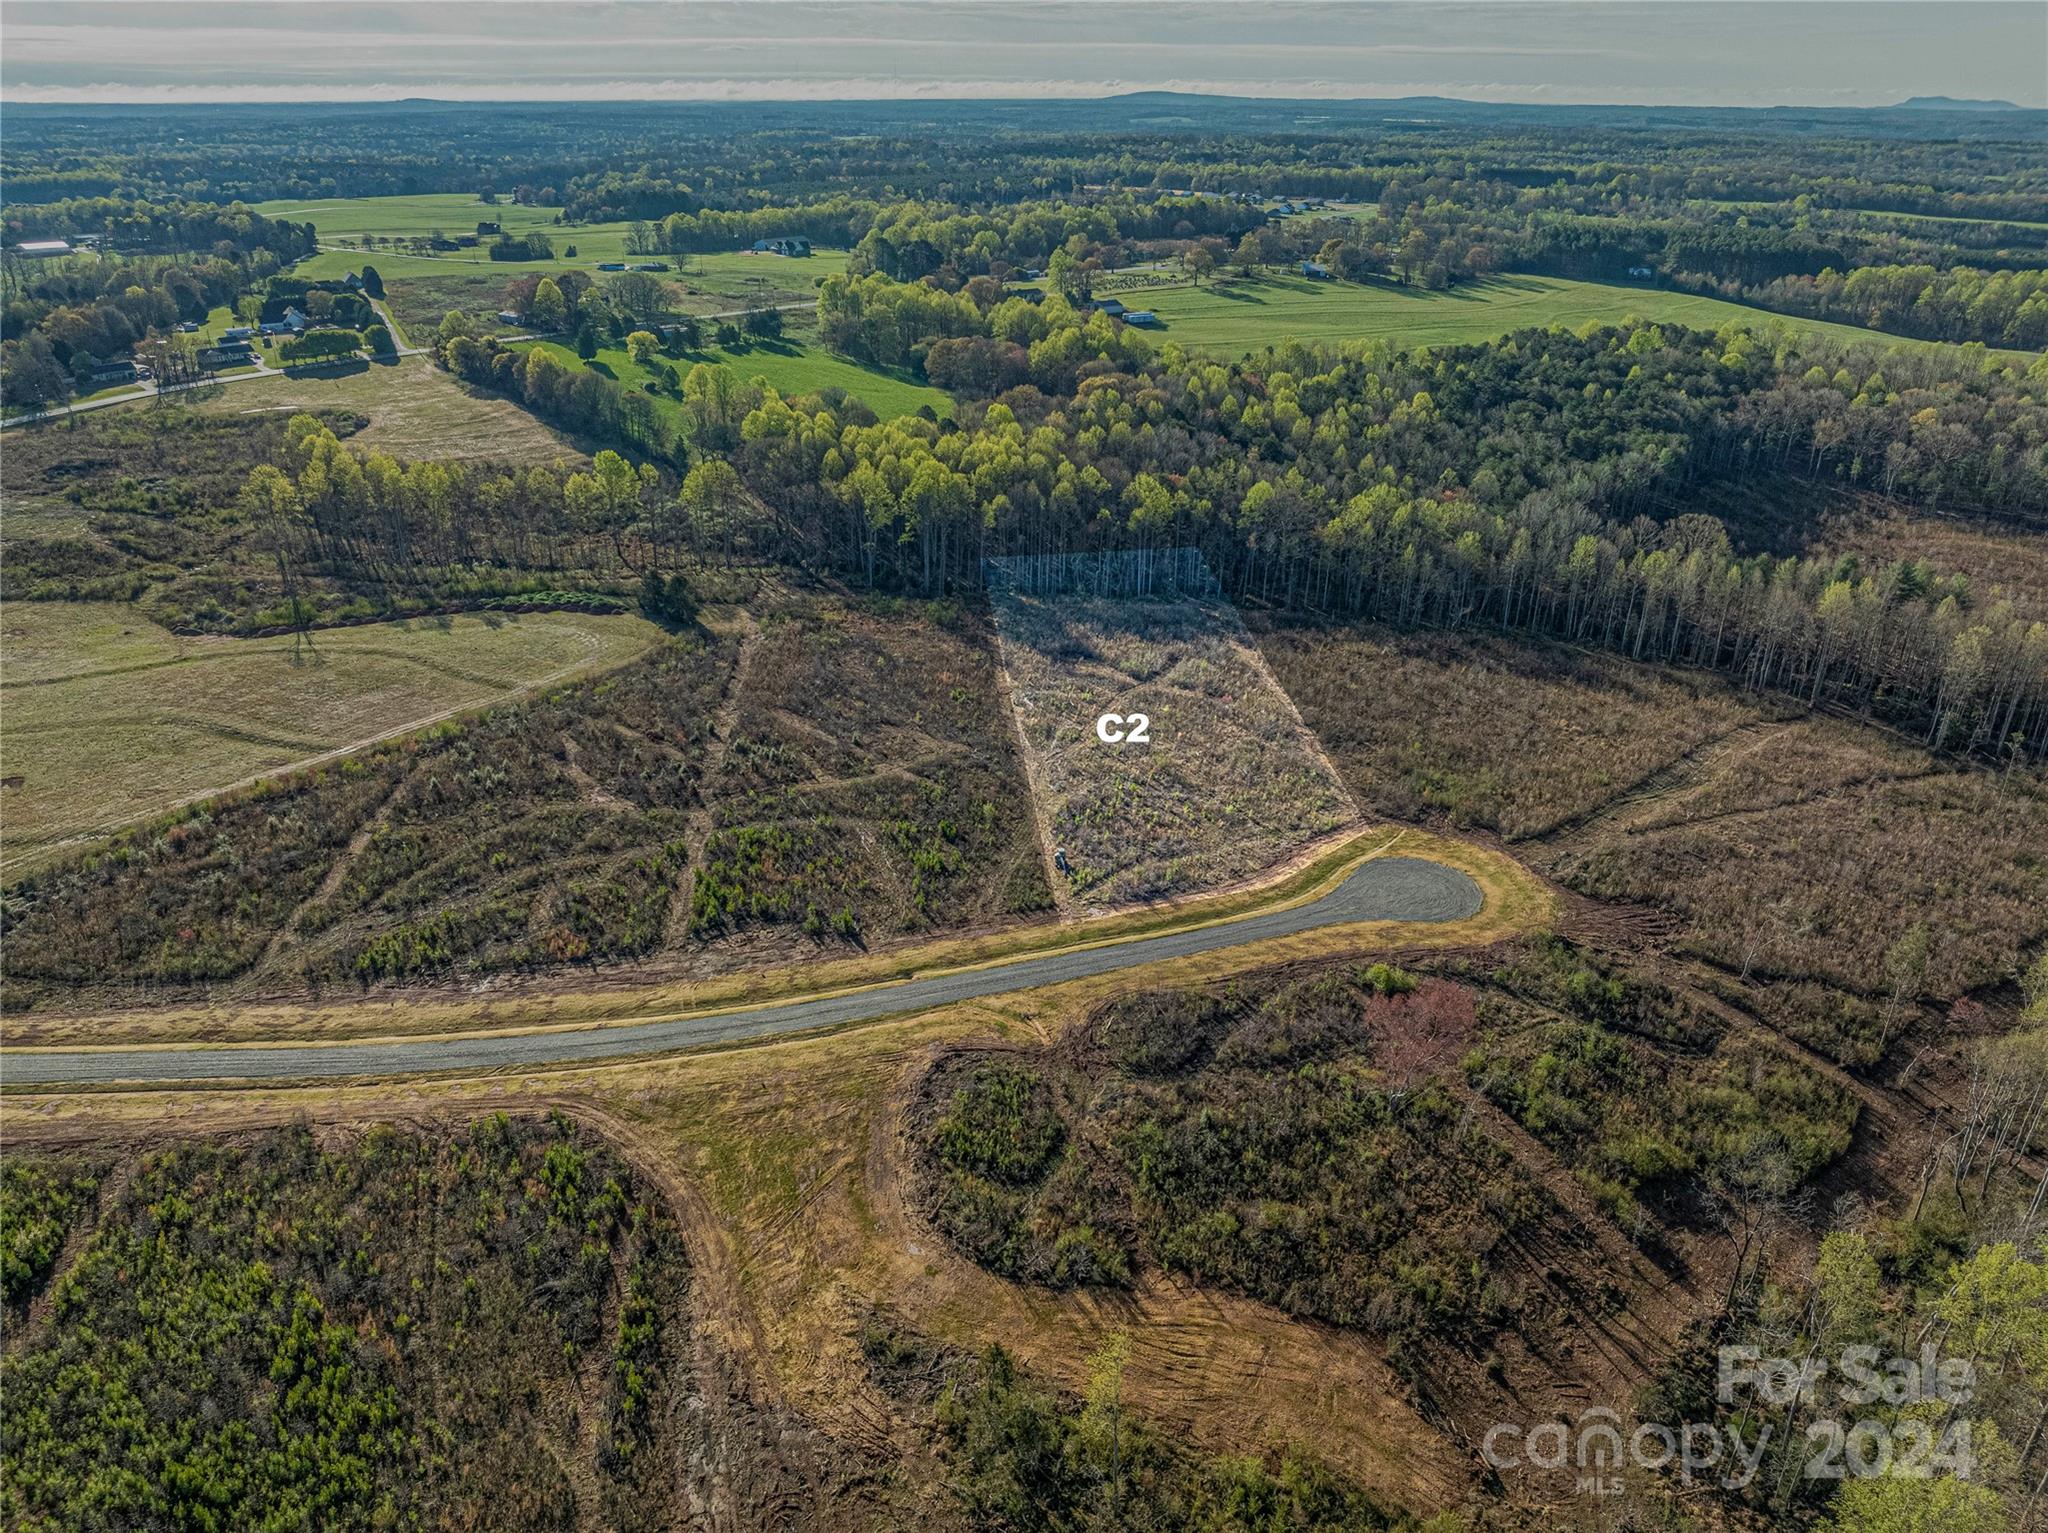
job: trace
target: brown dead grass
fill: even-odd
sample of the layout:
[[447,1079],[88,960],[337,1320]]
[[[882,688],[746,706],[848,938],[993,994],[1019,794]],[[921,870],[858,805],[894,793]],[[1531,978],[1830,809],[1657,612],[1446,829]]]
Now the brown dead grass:
[[2015,771],[2002,776],[1946,765],[1853,725],[1817,720],[1776,730],[1751,751],[1733,754],[1664,799],[1600,825],[1537,860],[1575,890],[1603,899],[1658,905],[1684,919],[1684,946],[1720,965],[1764,977],[1819,980],[1855,995],[1874,996],[1887,990],[1886,952],[1917,925],[1929,931],[1928,960],[1907,991],[1946,999],[2008,977],[2048,927],[2048,775]]
[[368,417],[370,425],[351,439],[354,445],[408,459],[481,460],[547,464],[582,460],[585,454],[573,443],[512,402],[470,391],[421,355],[391,363],[225,384],[194,398],[202,409],[224,413],[326,410],[351,412]]
[[2048,617],[2048,535],[1969,520],[1914,515],[1904,508],[1873,501],[1831,518],[1814,541],[1812,552],[1835,555],[1854,554],[1868,575],[1899,561],[1924,561],[1939,573],[1953,572],[1968,575],[1978,605],[1985,608],[2002,599],[2011,601],[2020,616],[2030,620]]
[[1379,627],[1332,628],[1264,627],[1256,636],[1265,657],[1331,755],[1352,791],[1367,808],[1397,819],[1445,818],[1454,825],[1485,827],[1512,840],[1545,834],[1616,797],[1692,750],[1759,719],[1758,706],[1711,677],[1632,664],[1609,656],[1478,636],[1403,633]]

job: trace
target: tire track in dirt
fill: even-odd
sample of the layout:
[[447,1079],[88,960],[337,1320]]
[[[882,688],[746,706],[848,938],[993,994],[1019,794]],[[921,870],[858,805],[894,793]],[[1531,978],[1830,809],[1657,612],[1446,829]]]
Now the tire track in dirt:
[[1078,918],[1078,909],[1069,878],[1059,870],[1055,858],[1056,850],[1048,807],[1049,791],[1036,753],[1031,749],[1023,725],[1023,700],[1004,656],[1000,636],[992,645],[998,681],[1004,699],[1017,759],[1025,776],[1030,808],[1044,874],[1061,922],[1072,922]]
[[[1124,1402],[1169,1434],[1210,1451],[1233,1452],[1277,1436],[1315,1445],[1318,1453],[1376,1493],[1407,1507],[1455,1505],[1474,1480],[1465,1453],[1418,1409],[1378,1343],[1364,1334],[1301,1319],[1259,1302],[1147,1268],[1128,1291],[1032,1289],[988,1273],[959,1253],[918,1208],[911,1112],[921,1082],[939,1050],[901,1057],[898,1077],[869,1127],[859,1206],[880,1262],[862,1275],[873,1297],[941,1336],[970,1316],[975,1346],[998,1341],[1038,1376],[1078,1394],[1086,1387],[1089,1359],[1112,1334],[1123,1331],[1131,1345],[1123,1380]],[[887,1405],[871,1382],[857,1377],[834,1402],[835,1414]]]
[[[30,855],[40,858],[53,851],[98,840],[127,827],[163,817],[185,807],[236,792],[273,779],[292,776],[395,739],[399,739],[453,719],[470,716],[541,691],[559,682],[594,673],[589,656],[598,652],[596,638],[584,632],[585,657],[485,697],[471,699],[299,759],[275,765],[225,784],[217,784],[131,815],[95,823],[84,830],[30,845],[18,844],[0,855],[0,878],[12,877],[21,860]],[[619,667],[633,662],[645,649],[618,658]]]
[[376,834],[387,824],[394,809],[413,781],[417,771],[416,765],[404,772],[355,831],[311,893],[297,904],[273,931],[255,960],[244,973],[248,975],[260,974],[276,957],[292,933],[300,916],[328,900],[338,891],[350,870]]
[[1631,816],[1634,812],[1679,795],[1699,785],[1714,768],[1734,755],[1758,749],[1784,730],[1794,726],[1789,722],[1759,720],[1739,725],[1698,744],[1654,770],[1612,798],[1564,820],[1529,840],[1555,852],[1575,848],[1593,833]]
[[1317,734],[1308,726],[1297,704],[1267,663],[1263,653],[1242,632],[1232,643],[1250,669],[1262,678],[1281,701],[1292,720],[1297,743],[1321,768],[1348,810],[1347,825],[1362,823],[1364,816],[1347,782],[1323,747]]
[[106,1216],[132,1183],[138,1156],[133,1154],[122,1154],[99,1181],[90,1217],[73,1220],[49,1269],[41,1288],[28,1306],[22,1324],[7,1328],[6,1351],[15,1352],[29,1336],[45,1327],[53,1314],[57,1289],[91,1237],[103,1226]]
[[760,628],[752,614],[742,610],[737,621],[739,643],[727,683],[711,721],[710,736],[698,768],[696,802],[686,819],[684,834],[685,855],[676,890],[672,891],[662,946],[672,949],[681,945],[689,930],[695,876],[703,864],[713,826],[716,784],[724,770],[737,728],[749,674],[762,642]]

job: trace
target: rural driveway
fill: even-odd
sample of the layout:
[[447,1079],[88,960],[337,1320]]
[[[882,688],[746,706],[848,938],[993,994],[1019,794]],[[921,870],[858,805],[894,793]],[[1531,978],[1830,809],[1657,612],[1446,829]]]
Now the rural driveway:
[[1326,927],[1373,921],[1448,922],[1476,915],[1483,903],[1479,888],[1466,874],[1418,857],[1380,857],[1361,864],[1339,886],[1313,901],[1184,930],[1098,946],[1036,954],[978,968],[916,976],[871,988],[744,1009],[562,1031],[366,1041],[320,1046],[273,1044],[86,1050],[11,1050],[0,1052],[0,1080],[10,1086],[333,1079],[582,1064],[824,1028],[1050,985]]

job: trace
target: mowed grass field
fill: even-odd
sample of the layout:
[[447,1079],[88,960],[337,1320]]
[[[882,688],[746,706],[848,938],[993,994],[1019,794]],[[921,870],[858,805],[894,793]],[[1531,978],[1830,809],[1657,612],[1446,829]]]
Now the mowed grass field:
[[1792,318],[1717,299],[1650,288],[1524,275],[1500,276],[1440,293],[1379,282],[1362,284],[1270,272],[1248,280],[1232,280],[1197,289],[1185,284],[1118,289],[1113,293],[1132,309],[1152,309],[1162,323],[1152,334],[1196,350],[1232,356],[1290,339],[1309,341],[1386,340],[1402,346],[1450,345],[1486,341],[1522,328],[1617,323],[1631,316],[1713,330],[1731,322],[1762,330],[1775,324],[1844,341],[1923,347],[1930,344],[1848,326]]
[[[318,280],[336,278],[369,262],[385,280],[499,272],[506,278],[553,268],[593,271],[599,262],[658,260],[670,264],[669,276],[715,295],[744,295],[749,286],[810,292],[818,278],[845,269],[845,250],[818,250],[809,258],[793,260],[734,251],[683,256],[629,254],[624,247],[629,223],[557,224],[557,209],[483,203],[471,192],[412,196],[266,202],[256,206],[264,216],[314,223],[321,244],[352,247],[326,250],[296,266],[296,274]],[[390,239],[424,238],[437,230],[450,238],[474,234],[478,222],[495,222],[509,235],[547,234],[555,254],[542,261],[494,261],[482,246],[427,254],[357,248],[364,235]]]
[[[1847,208],[1839,211],[1870,218],[1903,219],[1942,224],[1994,224],[2048,231],[2048,221],[2013,218],[1995,218],[1961,215],[1940,215],[1865,208]],[[1707,205],[1744,211],[1776,209],[1786,205],[1781,202],[1761,202],[1751,199],[1697,199]]]
[[534,688],[623,664],[648,648],[661,632],[637,617],[558,613],[464,615],[316,631],[307,639],[183,638],[157,627],[119,603],[10,602],[0,619],[6,663],[0,669],[0,753],[8,779],[0,828],[0,873],[12,880],[74,844],[193,797]]
[[[712,347],[664,361],[682,375],[699,362],[728,367],[744,379],[761,378],[786,398],[834,386],[865,401],[882,420],[912,414],[928,404],[940,416],[952,413],[955,403],[945,391],[898,376],[873,370],[801,341],[789,340],[732,350]],[[544,349],[569,368],[591,365],[629,387],[640,388],[653,374],[634,363],[622,348],[603,348],[589,365],[582,362],[572,347],[553,342],[535,342],[530,345]],[[667,394],[652,394],[657,409],[669,415],[679,414],[680,402]]]
[[[516,205],[507,200],[487,205],[473,192],[314,200],[277,200],[257,204],[254,209],[265,217],[313,223],[322,244],[353,241],[365,234],[403,238],[424,237],[438,230],[450,238],[475,234],[478,222],[495,222],[503,232],[518,237],[537,231],[548,234],[559,254],[566,243],[576,243],[580,258],[587,261],[623,259],[627,223],[557,224],[559,209]],[[481,252],[447,252],[482,259]]]

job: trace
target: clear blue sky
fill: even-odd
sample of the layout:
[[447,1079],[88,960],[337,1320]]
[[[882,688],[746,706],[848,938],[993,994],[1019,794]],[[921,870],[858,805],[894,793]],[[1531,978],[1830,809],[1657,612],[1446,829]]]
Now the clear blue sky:
[[824,4],[809,0],[694,0],[687,4],[450,0],[212,3],[208,0],[0,0],[0,94],[8,100],[328,100],[433,96],[458,99],[695,99],[1089,95],[1158,88],[1260,95],[1361,97],[1436,94],[1480,100],[1726,105],[1878,105],[1926,94],[2001,98],[2048,107],[2048,4],[2040,0],[1795,0],[1791,3],[1615,0],[1610,3],[1232,3],[1014,3],[1010,0],[933,0]]

